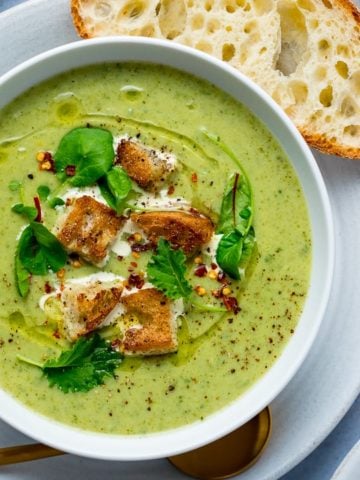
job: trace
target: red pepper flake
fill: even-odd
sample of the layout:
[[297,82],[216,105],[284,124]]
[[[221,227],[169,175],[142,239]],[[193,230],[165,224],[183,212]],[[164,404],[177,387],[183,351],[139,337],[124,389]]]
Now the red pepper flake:
[[191,176],[191,180],[193,183],[197,183],[198,181],[198,177],[196,172],[193,172]]
[[198,277],[202,277],[206,276],[207,272],[207,268],[206,265],[202,264],[201,264],[195,269],[194,274],[194,275]]
[[53,287],[50,285],[48,281],[47,281],[44,286],[44,290],[46,294],[48,294],[52,292],[53,291]]
[[228,282],[228,281],[224,272],[219,272],[217,277],[217,281],[223,284],[227,284]]
[[76,172],[76,168],[75,165],[69,165],[65,168],[65,172],[67,176],[75,176]]
[[55,173],[56,169],[55,168],[55,163],[51,153],[49,152],[39,152],[36,157],[38,162],[39,162],[39,168],[40,170]]
[[33,200],[34,200],[35,207],[37,211],[37,215],[35,219],[36,222],[40,222],[42,221],[42,217],[41,206],[39,197],[35,196]]
[[223,295],[222,300],[225,306],[228,311],[233,311],[234,315],[235,314],[239,313],[241,309],[240,310],[237,299],[234,297],[224,296]]
[[130,262],[131,266],[135,268],[138,266],[137,262]]
[[145,282],[144,278],[138,274],[132,272],[128,278],[128,281],[129,285],[133,286],[139,289],[140,289],[144,286]]
[[216,263],[211,263],[211,268],[214,270],[216,270],[218,267]]
[[56,338],[59,339],[61,338],[61,335],[59,331],[57,330],[55,330],[52,335]]
[[172,195],[174,193],[175,189],[174,185],[170,185],[167,192],[168,195]]

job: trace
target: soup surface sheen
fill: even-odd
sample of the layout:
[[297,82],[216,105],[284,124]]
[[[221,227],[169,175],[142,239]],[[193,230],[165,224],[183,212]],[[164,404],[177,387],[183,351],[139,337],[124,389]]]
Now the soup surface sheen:
[[[210,84],[186,74],[165,67],[143,64],[111,64],[87,67],[61,75],[31,89],[6,107],[0,114],[0,191],[2,210],[0,221],[1,240],[0,287],[0,386],[31,408],[55,419],[84,429],[109,433],[134,434],[165,430],[202,419],[232,402],[272,367],[294,331],[303,307],[308,285],[311,260],[311,236],[306,204],[300,185],[291,165],[277,142],[258,120],[243,106]],[[140,134],[144,144],[160,148],[164,145],[178,157],[179,165],[174,182],[176,196],[183,196],[197,206],[218,213],[227,178],[238,169],[236,163],[204,135],[203,128],[219,136],[234,153],[247,173],[253,190],[255,207],[254,218],[257,247],[245,281],[234,285],[241,309],[239,314],[218,315],[200,312],[192,312],[182,322],[179,332],[180,345],[178,353],[147,358],[126,358],[116,372],[116,378],[107,378],[105,384],[85,393],[65,393],[50,387],[41,370],[18,360],[18,354],[38,360],[59,355],[62,344],[53,335],[54,327],[45,323],[44,312],[37,306],[48,277],[33,277],[30,292],[25,300],[18,295],[14,282],[14,254],[19,233],[26,222],[11,211],[11,206],[19,201],[19,192],[9,189],[9,183],[14,180],[22,183],[23,203],[31,205],[39,184],[55,189],[60,185],[54,174],[38,170],[36,155],[39,151],[56,151],[60,140],[70,129],[88,124],[109,129],[115,136]],[[98,269],[88,264],[75,270],[66,266],[66,277],[72,278],[91,274]],[[120,275],[127,271],[128,264],[117,260],[114,255],[104,269]],[[56,211],[44,206],[46,226],[51,230],[56,218]],[[140,269],[149,258],[147,252],[139,261]]]

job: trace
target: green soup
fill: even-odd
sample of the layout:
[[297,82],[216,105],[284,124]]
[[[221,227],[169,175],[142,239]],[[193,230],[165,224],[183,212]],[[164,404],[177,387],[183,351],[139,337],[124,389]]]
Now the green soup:
[[[159,431],[201,420],[235,400],[266,373],[276,361],[294,331],[303,307],[308,287],[311,258],[311,236],[306,203],[296,175],[280,146],[263,125],[243,106],[226,94],[206,82],[169,68],[144,64],[107,64],[84,68],[61,75],[31,89],[2,110],[0,117],[0,195],[2,207],[1,225],[0,300],[0,386],[31,408],[58,421],[89,430],[110,433],[133,434]],[[218,135],[234,153],[247,173],[253,189],[255,209],[254,215],[257,249],[244,281],[231,283],[242,310],[237,315],[192,311],[183,320],[178,332],[180,345],[178,353],[146,358],[126,358],[116,372],[116,377],[86,393],[65,393],[50,387],[41,370],[18,360],[18,354],[39,360],[58,355],[67,342],[54,336],[54,326],[48,323],[38,304],[46,281],[51,281],[52,275],[32,278],[30,293],[26,299],[19,297],[14,282],[14,257],[18,235],[26,221],[11,211],[11,206],[20,201],[31,205],[39,185],[46,185],[53,191],[60,187],[55,175],[38,169],[36,157],[38,151],[55,151],[63,135],[73,128],[87,124],[107,128],[114,136],[139,135],[143,143],[158,148],[165,146],[179,158],[179,166],[173,178],[174,196],[183,196],[203,212],[218,214],[226,179],[239,167],[233,159],[206,138],[203,129]],[[103,270],[122,275],[127,271],[130,259],[119,262],[114,254]],[[66,278],[85,276],[98,270],[92,265],[84,265],[77,269],[66,266]],[[45,224],[51,230],[57,212],[44,204]],[[205,300],[210,301],[211,279],[199,280],[207,292]],[[145,252],[137,262],[139,269],[144,268],[150,254]],[[17,190],[13,181],[22,183]]]

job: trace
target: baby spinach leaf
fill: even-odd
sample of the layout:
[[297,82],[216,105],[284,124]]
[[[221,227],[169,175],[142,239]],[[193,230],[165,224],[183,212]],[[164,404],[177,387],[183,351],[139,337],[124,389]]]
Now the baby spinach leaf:
[[31,222],[23,231],[19,240],[18,247],[18,260],[24,269],[28,272],[35,275],[46,275],[50,269],[56,272],[62,268],[65,264],[67,259],[67,255],[63,247],[53,234],[47,230],[45,226],[37,222]]
[[20,260],[19,255],[17,249],[15,256],[15,274],[16,286],[19,293],[22,298],[26,297],[29,291],[30,287],[30,275],[29,273],[25,268]]
[[132,182],[128,175],[124,169],[120,167],[114,167],[108,172],[107,172],[106,176],[99,180],[98,183],[102,194],[105,199],[111,208],[115,209],[119,214],[123,210],[125,202],[129,194],[132,189]]
[[65,264],[67,260],[67,254],[60,242],[57,239],[45,226],[40,223],[36,222],[32,222],[31,225],[32,230],[35,237],[44,254],[48,267],[54,272],[56,272],[62,268]]
[[235,279],[240,279],[239,263],[242,255],[243,247],[243,236],[238,230],[234,230],[229,233],[224,234],[221,239],[217,248],[216,255],[216,259],[218,264],[222,269],[225,272],[231,277]]
[[18,250],[19,260],[25,269],[30,273],[37,275],[45,275],[48,271],[48,267],[46,263],[46,259],[40,246],[36,240],[35,236],[32,229],[29,224],[23,231],[19,240],[18,246]]
[[243,235],[247,233],[252,221],[252,205],[251,190],[246,178],[246,177],[238,173],[232,175],[227,182],[223,196],[219,220],[217,227],[217,233],[228,233],[235,229],[239,230]]
[[238,280],[242,279],[245,275],[245,270],[250,260],[256,242],[254,229],[251,226],[248,233],[245,237],[237,230],[235,230],[222,236],[216,252],[216,260],[220,267],[231,277]]
[[[115,155],[113,145],[113,135],[107,130],[99,128],[86,128],[80,127],[72,130],[63,137],[54,156],[57,175],[60,180],[65,181],[68,177],[68,182],[74,186],[86,186],[94,184],[100,178],[111,168]],[[75,167],[75,176],[67,177],[66,167]]]
[[114,371],[121,362],[123,357],[120,353],[112,349],[110,345],[97,334],[87,337],[82,337],[74,344],[70,350],[64,352],[56,359],[50,359],[42,365],[38,365],[32,361],[20,356],[20,360],[33,365],[39,366],[43,371],[49,382],[50,386],[55,386],[65,393],[72,392],[86,392],[99,385],[104,384],[104,378],[108,376],[114,376]]
[[157,247],[157,253],[151,257],[147,267],[147,272],[150,282],[152,283],[168,297],[172,299],[187,298],[191,295],[192,289],[185,277],[186,265],[185,266],[186,257],[182,250],[173,250],[170,246],[169,242],[161,238]]
[[25,216],[29,221],[33,221],[38,216],[38,212],[36,208],[35,207],[27,206],[21,203],[17,204],[16,204],[10,209],[14,212]]

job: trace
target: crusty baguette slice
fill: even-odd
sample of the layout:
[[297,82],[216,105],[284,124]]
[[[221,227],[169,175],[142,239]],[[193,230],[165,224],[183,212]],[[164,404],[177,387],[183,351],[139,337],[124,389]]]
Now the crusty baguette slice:
[[85,38],[110,35],[138,35],[170,39],[202,50],[228,62],[258,83],[271,95],[292,119],[308,142],[313,146],[327,153],[354,158],[360,158],[360,13],[349,0],[72,0],[72,15],[78,33]]

